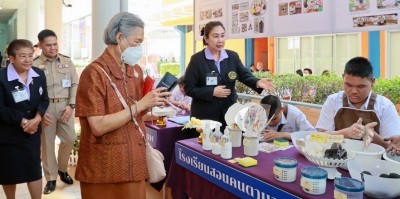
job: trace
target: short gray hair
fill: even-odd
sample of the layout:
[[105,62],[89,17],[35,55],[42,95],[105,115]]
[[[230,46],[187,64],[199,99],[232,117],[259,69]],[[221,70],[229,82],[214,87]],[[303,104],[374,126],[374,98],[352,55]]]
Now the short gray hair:
[[120,32],[126,37],[130,35],[136,27],[144,28],[144,23],[141,18],[137,15],[127,12],[122,12],[117,14],[112,18],[107,26],[104,31],[104,36],[103,38],[106,45],[112,44],[113,45],[117,45],[118,43],[115,37],[118,32]]

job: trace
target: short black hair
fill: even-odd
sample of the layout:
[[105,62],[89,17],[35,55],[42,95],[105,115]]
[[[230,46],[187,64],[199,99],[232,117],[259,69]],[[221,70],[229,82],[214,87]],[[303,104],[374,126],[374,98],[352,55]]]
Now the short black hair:
[[57,39],[57,36],[55,32],[51,30],[47,29],[45,29],[40,32],[39,33],[37,37],[38,37],[39,42],[41,42],[46,38],[52,36],[56,37]]
[[345,66],[344,73],[345,74],[351,75],[356,77],[367,78],[372,78],[373,76],[373,69],[372,65],[368,59],[363,57],[354,57],[347,62]]
[[301,76],[303,76],[303,71],[301,69],[297,69],[299,70],[296,70],[296,73]]
[[184,76],[180,76],[182,77],[178,78],[177,83],[178,85],[183,86],[184,86]]
[[280,101],[279,97],[278,97],[274,95],[267,95],[261,100],[260,104],[270,105],[270,110],[268,116],[268,120],[272,118],[274,114],[275,114],[279,111],[281,111],[282,105],[281,101]]
[[305,68],[302,70],[307,71],[308,71],[309,74],[312,74],[312,70],[309,68]]
[[22,48],[31,48],[33,52],[33,45],[31,41],[24,39],[15,39],[9,44],[7,48],[7,52],[8,56],[16,57],[16,52],[17,51]]
[[201,30],[201,36],[203,36],[203,45],[206,46],[207,46],[207,44],[205,40],[205,38],[209,38],[209,35],[211,31],[214,27],[221,26],[225,31],[225,28],[222,23],[223,22],[217,21],[211,21],[207,23]]

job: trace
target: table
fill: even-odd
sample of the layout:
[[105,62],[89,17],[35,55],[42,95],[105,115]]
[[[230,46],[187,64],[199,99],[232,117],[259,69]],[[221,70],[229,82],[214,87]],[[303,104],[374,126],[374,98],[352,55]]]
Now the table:
[[[202,198],[206,199],[215,198],[260,198],[264,199],[281,198],[333,198],[334,188],[332,180],[327,180],[327,185],[325,195],[312,195],[304,192],[300,186],[301,169],[306,166],[318,166],[310,162],[293,147],[285,151],[281,151],[270,153],[265,153],[261,152],[254,158],[258,160],[258,165],[254,167],[245,168],[237,164],[233,164],[217,155],[213,155],[210,151],[204,151],[198,143],[196,139],[180,140],[175,145],[175,160],[171,164],[169,176],[167,180],[167,186],[171,187],[173,198],[183,199],[189,196],[195,199]],[[298,163],[296,181],[291,183],[280,182],[275,179],[273,172],[274,159],[278,157],[290,157],[296,159]],[[243,153],[243,147],[233,148],[233,157],[246,157]],[[338,171],[342,173],[342,177],[350,177],[348,171],[338,168]],[[363,198],[369,198],[365,193]]]
[[[168,173],[173,155],[174,151],[174,146],[176,141],[184,139],[193,138],[194,135],[185,131],[182,131],[183,125],[178,124],[168,121],[167,122],[166,127],[159,127],[155,125],[155,121],[149,121],[145,123],[146,133],[147,131],[146,137],[147,141],[152,145],[152,147],[158,150],[163,154],[164,158],[164,165],[167,172]],[[152,186],[156,189],[160,191],[162,188],[165,180],[158,183],[153,183]]]

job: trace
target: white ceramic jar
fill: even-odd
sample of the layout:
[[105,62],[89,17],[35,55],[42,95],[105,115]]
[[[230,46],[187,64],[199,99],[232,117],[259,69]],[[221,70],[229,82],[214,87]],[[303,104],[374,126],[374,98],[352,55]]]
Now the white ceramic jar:
[[301,171],[301,182],[300,184],[303,190],[307,193],[315,195],[321,195],[325,193],[326,191],[326,182],[328,174],[327,171],[318,167],[303,167]]
[[259,141],[258,137],[248,137],[244,136],[243,142],[244,150],[244,154],[248,156],[256,156],[258,155],[259,147]]
[[275,176],[275,179],[282,182],[294,182],[296,179],[297,166],[298,164],[297,160],[296,160],[292,158],[283,157],[279,157],[279,158],[274,159],[274,163],[273,172]]
[[337,199],[362,199],[363,197],[364,187],[364,183],[358,180],[346,177],[342,177],[340,178],[336,178],[334,181],[334,188],[335,186],[334,194],[334,198]]

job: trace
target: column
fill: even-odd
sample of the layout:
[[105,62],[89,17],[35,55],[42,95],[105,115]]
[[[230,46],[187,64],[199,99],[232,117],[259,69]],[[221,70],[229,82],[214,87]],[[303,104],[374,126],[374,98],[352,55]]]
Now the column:
[[26,26],[27,32],[26,39],[30,40],[33,44],[34,44],[38,43],[37,34],[44,28],[43,23],[39,23],[43,21],[43,15],[40,15],[41,8],[43,5],[44,0],[28,0],[30,1],[26,1],[27,5]]
[[57,35],[58,40],[58,44],[59,50],[61,49],[63,41],[62,40],[62,7],[63,5],[62,0],[45,0],[44,3],[45,21],[44,28],[47,29],[53,30]]
[[251,64],[255,64],[254,61],[254,39],[250,39],[252,38],[248,39],[245,39],[245,61],[244,66],[247,68],[249,68]]
[[373,76],[377,78],[380,77],[380,32],[378,31],[370,31],[369,34],[369,61],[371,62],[373,69]]
[[[104,30],[111,18],[122,10],[128,10],[128,1],[126,0],[115,1],[105,0],[92,0],[92,60],[96,59],[97,57],[101,55],[104,50],[106,46],[103,39]],[[123,5],[124,9],[121,9]]]
[[180,72],[181,76],[184,75],[185,71],[185,61],[186,43],[186,36],[187,30],[186,25],[179,25],[175,26],[175,28],[180,34],[180,61],[179,59],[180,65]]

